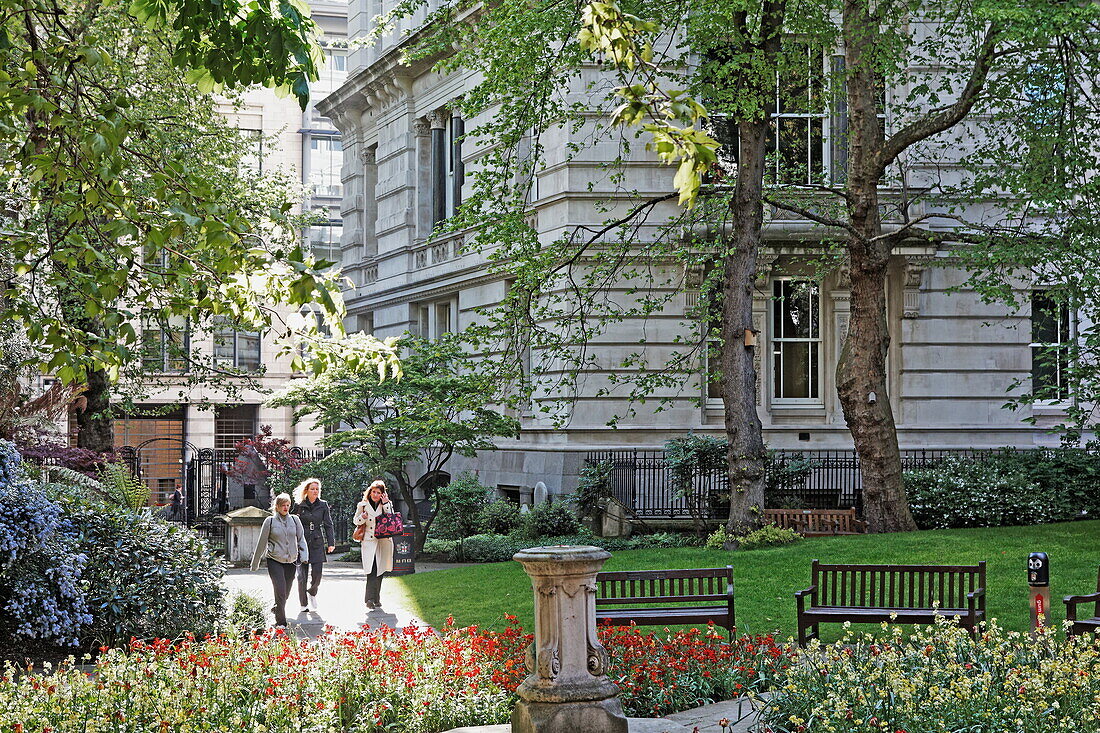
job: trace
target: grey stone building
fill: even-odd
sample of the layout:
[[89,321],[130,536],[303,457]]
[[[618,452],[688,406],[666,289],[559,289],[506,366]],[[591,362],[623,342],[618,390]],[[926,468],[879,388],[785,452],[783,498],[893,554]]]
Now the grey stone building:
[[[461,136],[478,121],[462,121],[452,109],[453,100],[471,86],[471,78],[461,73],[440,76],[425,63],[402,65],[399,59],[405,32],[422,20],[421,16],[401,22],[391,35],[349,54],[347,81],[319,106],[344,136],[342,265],[356,286],[347,295],[351,329],[386,337],[408,331],[432,337],[464,328],[476,318],[475,310],[500,301],[508,284],[503,276],[490,274],[484,255],[465,250],[462,232],[431,239],[432,227],[461,201],[480,154],[475,141]],[[1016,314],[981,302],[968,291],[948,292],[965,281],[965,273],[933,261],[945,255],[923,246],[896,252],[889,275],[890,393],[902,448],[1023,447],[1057,442],[1043,427],[1057,421],[1065,406],[1054,403],[1013,412],[1002,408],[1013,385],[1036,378],[1056,383],[1062,378],[1056,365],[1033,363],[1037,347],[1074,338],[1073,313],[1024,308]],[[769,220],[754,319],[758,335],[759,411],[769,447],[789,449],[847,449],[852,445],[835,392],[833,373],[849,319],[848,285],[843,266],[815,281],[806,256],[816,245],[807,222],[775,215]],[[599,394],[607,381],[594,372],[581,382],[564,426],[524,413],[521,438],[472,461],[453,459],[449,470],[477,469],[482,481],[514,497],[528,498],[536,482],[544,481],[552,493],[572,490],[585,456],[591,451],[659,449],[668,438],[688,432],[721,434],[723,409],[701,373],[669,394],[670,408],[657,413],[650,404],[634,406],[634,413],[609,428],[608,421],[627,412],[625,390]],[[608,214],[597,210],[596,200],[620,207],[631,199],[604,184],[600,144],[567,158],[568,145],[591,131],[556,130],[542,138],[547,152],[532,194],[530,222],[548,243],[569,227],[599,224]],[[643,339],[655,357],[672,348],[697,300],[698,274],[687,272],[680,290],[657,320],[621,322],[601,338],[599,363],[608,369]],[[840,165],[830,128],[835,123],[826,111],[779,122],[805,129],[808,143],[795,153],[806,156],[807,169],[827,170]],[[673,172],[638,150],[629,164],[629,186],[640,197],[671,191]],[[349,5],[349,34],[364,36],[379,8],[373,0],[353,0]],[[1043,294],[1039,287],[1023,299],[1042,306]]]

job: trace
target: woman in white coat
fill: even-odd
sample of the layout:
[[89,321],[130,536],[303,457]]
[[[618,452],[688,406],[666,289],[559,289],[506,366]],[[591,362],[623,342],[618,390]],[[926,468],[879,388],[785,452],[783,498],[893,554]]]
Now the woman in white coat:
[[376,519],[383,513],[394,513],[394,508],[388,497],[384,481],[379,480],[372,483],[363,496],[363,500],[357,504],[353,522],[356,526],[365,525],[365,533],[361,545],[362,562],[366,578],[365,604],[369,610],[380,609],[380,589],[383,575],[392,570],[394,549],[392,538],[376,538],[374,533]]

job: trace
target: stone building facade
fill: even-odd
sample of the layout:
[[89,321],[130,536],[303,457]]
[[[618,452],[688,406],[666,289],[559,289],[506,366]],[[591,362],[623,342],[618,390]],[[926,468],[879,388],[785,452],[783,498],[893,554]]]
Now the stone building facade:
[[[484,255],[463,248],[464,232],[431,238],[432,226],[471,190],[469,174],[479,163],[478,141],[461,136],[479,122],[458,119],[452,102],[471,86],[473,78],[460,72],[442,76],[424,62],[402,65],[399,54],[408,32],[423,20],[423,14],[400,22],[391,34],[351,52],[347,82],[320,105],[344,135],[343,268],[356,285],[347,295],[349,330],[364,330],[383,338],[409,331],[431,337],[465,328],[477,318],[476,311],[503,299],[507,278],[490,272]],[[1058,420],[1064,406],[1049,404],[1013,412],[1002,408],[1015,382],[1061,379],[1056,366],[1033,363],[1039,346],[1073,338],[1073,314],[1025,308],[1017,313],[983,303],[969,291],[952,292],[967,279],[934,249],[916,246],[895,252],[889,273],[890,393],[902,448],[957,448],[1036,445],[1057,442],[1043,427]],[[816,247],[807,222],[774,214],[768,223],[754,320],[758,335],[759,410],[768,446],[786,449],[847,449],[852,445],[835,391],[833,375],[850,316],[848,284],[843,266],[815,281],[806,258]],[[521,438],[472,460],[452,459],[450,471],[477,470],[483,483],[496,486],[506,495],[526,497],[540,480],[554,493],[572,490],[586,454],[593,451],[659,449],[668,438],[688,432],[722,434],[722,407],[700,374],[669,394],[671,408],[658,412],[645,403],[611,427],[608,420],[628,413],[624,391],[599,394],[607,380],[592,372],[580,387],[564,426],[524,413]],[[568,158],[566,148],[592,131],[550,130],[541,140],[547,153],[532,193],[530,220],[545,243],[577,225],[599,225],[609,214],[596,210],[596,199],[616,210],[634,200],[610,187],[601,166],[616,149],[598,144]],[[592,348],[606,370],[643,340],[655,355],[672,348],[698,298],[698,275],[687,272],[681,290],[656,318],[620,322]],[[623,188],[644,197],[668,193],[674,174],[635,146]],[[353,0],[348,9],[351,37],[366,35],[379,10],[376,0]],[[821,168],[838,165],[828,114],[821,115],[824,132],[810,143]],[[1041,288],[1023,298],[1044,305]],[[654,222],[671,209],[656,209]],[[590,77],[579,78],[578,91]]]

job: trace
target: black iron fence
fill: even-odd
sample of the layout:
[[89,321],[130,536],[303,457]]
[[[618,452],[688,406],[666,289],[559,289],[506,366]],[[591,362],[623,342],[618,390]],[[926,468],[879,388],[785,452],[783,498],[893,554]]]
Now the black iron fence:
[[[639,517],[646,519],[683,519],[698,517],[721,521],[728,516],[729,489],[726,465],[722,460],[704,466],[692,476],[690,486],[685,490],[677,490],[663,451],[657,450],[591,452],[586,457],[586,463],[606,462],[612,465],[610,479],[613,496]],[[862,516],[862,489],[859,460],[854,450],[773,450],[765,464],[766,508],[833,509],[855,508]],[[904,470],[933,467],[947,458],[979,458],[1021,449],[997,448],[993,449],[913,449],[901,451]]]

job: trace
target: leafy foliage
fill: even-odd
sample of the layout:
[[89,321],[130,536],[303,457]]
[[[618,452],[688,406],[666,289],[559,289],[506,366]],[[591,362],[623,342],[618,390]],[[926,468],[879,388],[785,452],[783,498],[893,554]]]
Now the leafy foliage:
[[522,536],[531,538],[563,536],[577,533],[581,528],[580,520],[568,502],[562,501],[546,501],[532,507],[529,512],[523,515],[523,522],[518,533]]
[[306,461],[292,453],[293,444],[291,440],[273,437],[271,425],[262,425],[258,434],[253,437],[238,441],[233,447],[237,454],[232,465],[224,470],[227,475],[241,482],[261,483],[273,475],[296,472]]
[[[796,733],[800,730],[832,730],[843,733],[869,730],[947,732],[984,730],[1013,731],[1020,733],[1070,733],[1092,726],[1100,717],[1098,700],[1100,664],[1095,640],[1086,635],[1067,639],[1058,638],[1056,629],[1047,627],[1035,636],[1006,631],[994,622],[974,636],[951,621],[940,616],[935,625],[918,627],[911,633],[897,625],[875,634],[848,632],[833,645],[812,645],[788,671],[785,685],[779,687],[762,711],[761,724],[777,733]],[[867,693],[870,684],[878,689],[898,691],[886,703]]]
[[605,502],[612,497],[611,476],[613,464],[607,461],[597,461],[595,462],[586,462],[580,473],[577,490],[568,498],[574,503],[582,516],[587,517],[597,517]]
[[233,595],[230,604],[229,626],[245,634],[249,634],[262,631],[267,625],[266,611],[260,598],[250,593],[244,592],[238,592]]
[[1100,491],[1096,482],[1100,474],[1100,459],[1094,450],[1074,449],[1034,449],[994,453],[976,458],[950,458],[933,467],[905,472],[905,480],[913,514],[921,528],[997,527],[1062,521],[1100,512]]
[[[494,438],[516,436],[518,421],[489,407],[500,395],[500,385],[492,373],[470,362],[460,343],[449,336],[435,341],[408,336],[392,346],[403,351],[400,379],[385,378],[384,364],[377,373],[361,369],[357,364],[339,364],[310,378],[290,384],[268,402],[273,406],[293,406],[298,417],[312,416],[318,425],[338,425],[343,428],[325,438],[324,445],[361,455],[373,473],[393,475],[412,521],[420,525],[414,492],[435,482],[451,455],[474,456],[477,451],[494,449]],[[416,466],[424,472],[414,481],[409,472]],[[430,526],[431,520],[420,531],[421,542]]]
[[796,543],[804,538],[792,529],[778,527],[773,524],[768,524],[741,537],[734,538],[740,550],[751,550],[770,547],[776,547]]
[[436,510],[432,526],[432,536],[444,539],[461,539],[476,534],[480,531],[482,513],[489,505],[493,494],[492,489],[481,484],[475,474],[466,472],[436,491]]
[[[0,290],[0,320],[23,324],[33,349],[28,358],[66,383],[93,382],[89,375],[102,374],[114,381],[141,371],[151,343],[174,331],[207,332],[224,322],[250,331],[271,328],[317,338],[316,318],[283,318],[303,306],[324,312],[337,333],[343,312],[337,276],[298,245],[300,222],[289,214],[296,198],[287,179],[251,171],[245,163],[251,144],[219,114],[209,83],[197,88],[180,74],[231,85],[289,84],[305,104],[318,53],[308,12],[298,0],[278,3],[139,1],[128,8],[125,3],[84,4],[67,0],[48,6],[22,0],[5,0],[2,8],[7,21],[0,29],[0,54],[5,72],[0,79],[0,159],[5,163],[0,185],[0,220],[7,245],[2,260],[13,269]],[[168,360],[182,381],[219,374],[247,376],[170,341]],[[299,353],[289,341],[286,353]]]
[[199,635],[216,632],[225,613],[226,589],[220,584],[226,566],[201,537],[185,527],[147,515],[93,507],[79,507],[72,510],[71,517],[78,533],[80,548],[88,557],[82,583],[92,621],[81,637],[104,645],[127,641],[132,637],[147,639],[156,637],[175,639],[189,632]]
[[506,499],[495,499],[484,506],[478,516],[478,532],[485,534],[509,534],[521,526],[523,522],[523,517],[518,506]]

